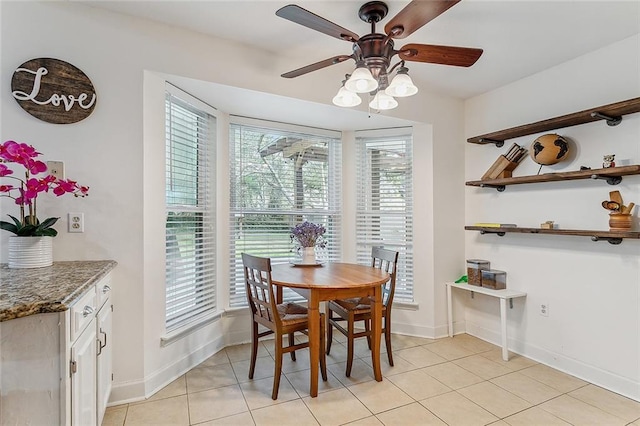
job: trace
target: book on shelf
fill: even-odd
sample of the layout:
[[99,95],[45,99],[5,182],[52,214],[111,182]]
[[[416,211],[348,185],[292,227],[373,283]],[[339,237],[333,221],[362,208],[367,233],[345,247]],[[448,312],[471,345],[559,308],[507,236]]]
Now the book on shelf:
[[472,226],[481,227],[504,228],[513,227],[517,227],[517,225],[516,224],[506,223],[490,223],[482,222],[480,223],[476,223]]

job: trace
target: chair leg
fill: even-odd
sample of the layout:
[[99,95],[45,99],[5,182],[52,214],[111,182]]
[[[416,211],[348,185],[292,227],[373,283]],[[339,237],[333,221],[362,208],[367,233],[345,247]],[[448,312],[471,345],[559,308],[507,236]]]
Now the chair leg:
[[392,354],[391,339],[390,318],[386,317],[385,316],[384,323],[384,330],[386,350],[387,350],[388,359],[390,366],[394,366]]
[[249,379],[253,379],[255,368],[257,356],[258,346],[258,323],[252,320],[252,341],[251,356],[249,374]]
[[346,377],[350,377],[352,366],[354,354],[354,319],[352,314],[349,315],[348,324],[347,349],[347,360],[346,371],[345,373]]
[[326,355],[329,355],[330,353],[333,338],[332,331],[333,329],[331,321],[333,318],[332,314],[332,310],[329,308],[327,303],[327,332],[326,330],[327,336],[326,351]]
[[320,321],[320,361],[320,365],[321,373],[323,381],[327,381],[326,359],[325,348],[326,341],[325,330],[326,326],[325,325],[325,316],[321,314]]
[[282,367],[283,349],[282,351],[282,336],[277,336],[274,340],[275,348],[275,369],[273,382],[272,395],[272,399],[276,401],[278,394],[279,386]]
[[370,321],[369,319],[365,319],[364,322],[365,331],[369,334],[366,336],[369,350],[371,350],[371,330]]
[[[289,346],[293,346],[295,343],[294,333],[290,333],[289,332],[288,337]],[[295,351],[290,352],[290,353],[292,361],[296,361],[296,358]]]

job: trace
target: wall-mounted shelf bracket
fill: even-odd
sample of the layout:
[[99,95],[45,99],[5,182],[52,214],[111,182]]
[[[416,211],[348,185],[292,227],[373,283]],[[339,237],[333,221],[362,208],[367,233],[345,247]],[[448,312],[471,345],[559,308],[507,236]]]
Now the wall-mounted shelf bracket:
[[495,144],[495,146],[499,148],[504,146],[504,140],[499,140],[487,138],[480,138],[479,141],[479,143],[484,144]]
[[619,124],[622,120],[622,116],[612,116],[595,111],[597,112],[591,112],[591,117],[597,118],[601,119],[606,120],[607,125],[611,126],[615,126]]
[[506,188],[505,185],[501,185],[483,184],[478,185],[482,188],[493,188],[497,190],[499,192],[504,192]]
[[617,245],[621,244],[622,240],[622,238],[608,237],[610,238],[604,237],[592,236],[591,239],[595,242],[602,241],[606,241],[613,245]]
[[505,235],[505,232],[500,231],[496,231],[480,230],[480,234],[484,235],[485,234],[496,234],[501,237]]
[[591,174],[591,179],[597,179],[606,180],[607,184],[611,185],[615,185],[620,184],[622,180],[622,176],[602,176],[597,174],[593,174],[592,176]]

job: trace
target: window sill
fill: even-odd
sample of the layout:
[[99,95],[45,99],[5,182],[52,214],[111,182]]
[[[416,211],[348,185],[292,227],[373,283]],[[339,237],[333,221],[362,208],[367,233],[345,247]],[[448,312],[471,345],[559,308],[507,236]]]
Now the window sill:
[[419,304],[414,302],[395,302],[394,300],[393,304],[393,308],[396,309],[406,310],[417,311],[419,310]]
[[175,330],[170,331],[160,338],[160,346],[163,347],[167,346],[200,329],[216,321],[222,317],[223,313],[220,312],[213,315],[204,317],[197,318],[190,322]]

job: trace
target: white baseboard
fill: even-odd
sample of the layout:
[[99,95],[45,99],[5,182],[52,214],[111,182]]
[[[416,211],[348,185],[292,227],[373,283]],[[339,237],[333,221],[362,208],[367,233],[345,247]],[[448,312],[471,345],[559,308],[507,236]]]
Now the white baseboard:
[[211,341],[187,354],[181,358],[148,376],[143,380],[114,384],[109,401],[109,406],[117,405],[127,403],[141,401],[149,397],[176,379],[204,361],[217,352],[225,347],[223,335]]
[[[510,351],[526,357],[563,372],[640,402],[640,382],[630,379],[568,357],[513,338],[508,336],[508,347]],[[501,346],[501,335],[499,331],[484,328],[474,323],[459,324],[459,328],[453,327],[456,332],[464,332],[496,345]]]

